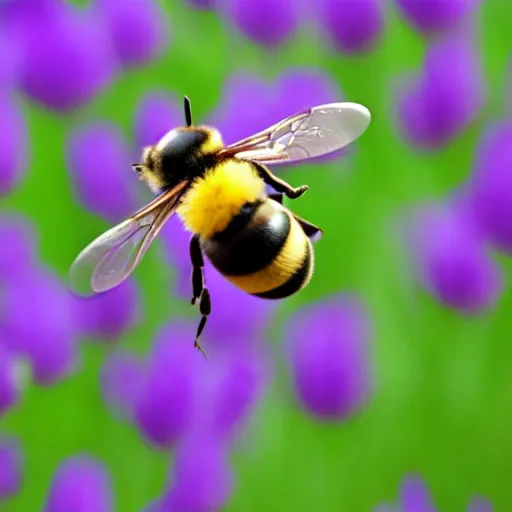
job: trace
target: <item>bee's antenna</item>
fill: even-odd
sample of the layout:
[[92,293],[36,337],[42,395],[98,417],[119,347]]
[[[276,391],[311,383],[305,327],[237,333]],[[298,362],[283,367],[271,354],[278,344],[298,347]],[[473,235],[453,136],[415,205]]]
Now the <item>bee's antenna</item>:
[[191,104],[189,99],[186,95],[184,98],[184,103],[185,117],[187,127],[192,125],[192,119]]

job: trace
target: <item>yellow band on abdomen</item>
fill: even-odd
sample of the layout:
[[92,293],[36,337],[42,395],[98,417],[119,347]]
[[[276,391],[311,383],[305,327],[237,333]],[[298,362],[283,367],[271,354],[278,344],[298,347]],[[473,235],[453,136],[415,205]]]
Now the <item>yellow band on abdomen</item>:
[[308,241],[301,227],[291,214],[290,217],[291,222],[289,235],[281,250],[274,261],[259,271],[250,274],[224,277],[239,288],[250,294],[256,294],[265,292],[275,289],[288,281],[292,275],[296,273],[301,267],[307,254]]

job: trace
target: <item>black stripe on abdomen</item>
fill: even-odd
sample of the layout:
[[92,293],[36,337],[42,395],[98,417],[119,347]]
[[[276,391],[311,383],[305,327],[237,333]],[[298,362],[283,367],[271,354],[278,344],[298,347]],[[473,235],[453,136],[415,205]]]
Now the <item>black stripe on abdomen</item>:
[[285,298],[295,293],[305,286],[309,281],[311,277],[313,263],[312,252],[312,248],[309,242],[306,247],[306,252],[304,260],[300,268],[283,284],[271,290],[260,293],[254,293],[253,295],[261,298],[274,299],[280,299]]
[[227,276],[240,276],[254,273],[266,267],[272,263],[280,252],[286,241],[290,232],[291,222],[289,216],[284,210],[275,208],[270,202],[259,202],[244,205],[241,212],[233,220],[223,232],[216,234],[213,238],[201,240],[203,250],[214,266],[223,274]]

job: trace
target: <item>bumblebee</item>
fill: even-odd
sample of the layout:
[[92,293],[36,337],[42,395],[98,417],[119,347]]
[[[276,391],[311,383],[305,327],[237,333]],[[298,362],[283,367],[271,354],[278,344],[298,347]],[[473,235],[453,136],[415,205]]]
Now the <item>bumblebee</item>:
[[[101,293],[115,287],[129,277],[167,221],[176,213],[191,234],[190,253],[192,268],[192,304],[198,303],[201,316],[194,345],[201,350],[198,341],[211,311],[211,301],[204,275],[204,254],[223,276],[246,293],[265,299],[283,299],[303,289],[310,281],[314,266],[313,243],[323,234],[320,228],[297,216],[283,205],[283,194],[292,200],[301,197],[308,189],[307,184],[295,188],[272,173],[267,166],[306,160],[341,149],[360,137],[370,124],[371,114],[363,105],[346,102],[320,105],[286,118],[269,128],[229,146],[224,146],[220,132],[210,126],[193,126],[190,101],[185,97],[184,104],[186,125],[171,130],[154,145],[143,148],[142,162],[133,165],[134,172],[157,195],[154,200],[127,219],[98,237],[81,252],[71,266],[69,280],[71,288],[79,294]],[[276,193],[266,194],[266,185],[270,186]]]

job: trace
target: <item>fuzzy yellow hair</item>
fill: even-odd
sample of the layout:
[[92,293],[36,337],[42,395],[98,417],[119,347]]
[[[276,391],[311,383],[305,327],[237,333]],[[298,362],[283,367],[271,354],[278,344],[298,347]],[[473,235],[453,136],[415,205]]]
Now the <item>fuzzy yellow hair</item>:
[[178,210],[179,214],[188,230],[203,237],[208,238],[225,229],[231,220],[246,202],[252,202],[263,196],[265,188],[264,183],[250,163],[233,159],[225,161],[206,173],[204,177],[197,180],[186,194]]

